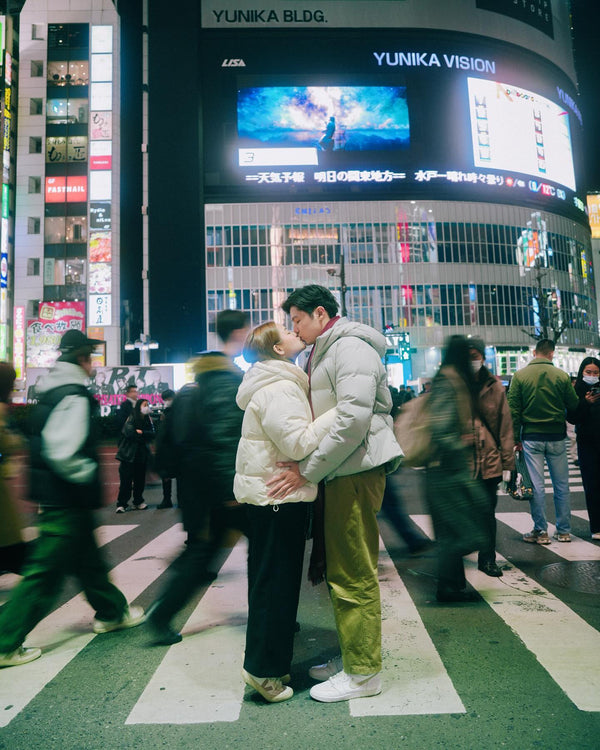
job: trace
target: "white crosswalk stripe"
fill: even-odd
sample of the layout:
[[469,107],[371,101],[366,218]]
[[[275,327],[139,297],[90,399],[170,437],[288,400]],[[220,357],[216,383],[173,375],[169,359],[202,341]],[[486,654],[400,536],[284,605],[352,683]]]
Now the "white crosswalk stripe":
[[[25,645],[43,647],[44,654],[41,659],[19,667],[17,676],[12,669],[0,669],[0,705],[6,708],[0,714],[0,726],[5,726],[96,636],[91,632],[92,610],[82,594],[78,594],[41,621],[28,637]],[[183,543],[183,531],[178,523],[112,570],[111,577],[129,601],[134,599],[159,575],[168,567],[174,549]]]
[[[240,721],[246,690],[240,676],[243,657],[246,616],[246,542],[240,541],[229,555],[216,581],[205,592],[183,628],[184,641],[170,648],[141,691],[126,720],[127,725],[166,724],[193,724]],[[508,564],[502,579],[490,578],[477,570],[475,557],[467,559],[467,579],[506,626],[508,638],[518,638],[580,711],[600,711],[600,633],[557,597],[519,569]],[[348,714],[354,717],[466,713],[465,706],[399,573],[381,541],[380,562],[383,625],[384,691],[380,696],[348,702]],[[26,643],[44,648],[43,658],[16,669],[0,669],[0,726],[6,726],[96,637],[91,631],[92,610],[80,594],[48,615],[29,636]],[[162,574],[183,543],[183,531],[177,523],[114,568],[111,576],[130,601],[136,598]],[[560,558],[566,561],[600,561],[600,546],[576,537],[570,544],[555,542],[539,550],[550,560]],[[498,521],[520,535],[532,527],[529,512],[498,513]],[[113,525],[99,529],[99,540],[106,545],[136,527]],[[430,516],[410,516],[428,536],[432,536]],[[6,594],[14,578],[0,577],[0,593]],[[575,511],[574,516],[587,521],[586,511]]]

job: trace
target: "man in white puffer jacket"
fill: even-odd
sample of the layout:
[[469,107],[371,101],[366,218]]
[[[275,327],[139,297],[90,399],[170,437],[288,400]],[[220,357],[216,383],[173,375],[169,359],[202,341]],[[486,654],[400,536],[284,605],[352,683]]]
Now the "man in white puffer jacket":
[[322,682],[311,689],[311,697],[326,703],[379,694],[381,690],[381,606],[377,571],[379,532],[376,515],[381,506],[386,474],[396,469],[402,454],[393,434],[390,413],[392,403],[382,359],[386,345],[384,336],[372,328],[337,316],[338,305],[330,291],[318,285],[308,285],[293,292],[281,307],[290,314],[295,333],[308,345],[314,345],[307,364],[312,408],[315,418],[335,406],[336,420],[317,449],[299,464],[288,463],[285,471],[269,483],[271,497],[281,498],[294,491],[304,482],[325,482],[324,528],[327,577],[342,656],[310,669],[310,676]]

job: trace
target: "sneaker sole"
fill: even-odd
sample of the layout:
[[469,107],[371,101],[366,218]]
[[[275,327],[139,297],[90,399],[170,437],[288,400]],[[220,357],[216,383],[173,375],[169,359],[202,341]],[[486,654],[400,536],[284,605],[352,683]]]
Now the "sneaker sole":
[[36,649],[34,653],[27,656],[23,656],[20,660],[9,663],[0,663],[0,668],[8,668],[16,666],[20,666],[31,662],[36,660],[41,657],[42,653],[41,649]]
[[320,702],[330,703],[341,702],[358,698],[372,697],[378,695],[382,692],[383,688],[382,685],[379,689],[373,690],[369,690],[365,692],[356,691],[348,694],[337,696],[328,696],[318,697],[317,695],[313,695],[313,689],[311,689],[310,694],[311,698]]
[[93,632],[97,634],[103,634],[120,630],[136,627],[145,622],[146,618],[145,613],[144,615],[126,623],[111,624],[112,623],[93,625]]

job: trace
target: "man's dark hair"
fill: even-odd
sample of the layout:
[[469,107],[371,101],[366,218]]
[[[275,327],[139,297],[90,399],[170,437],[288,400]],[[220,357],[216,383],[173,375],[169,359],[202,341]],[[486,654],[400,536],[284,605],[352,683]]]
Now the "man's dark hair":
[[216,317],[216,332],[219,338],[223,343],[227,343],[233,331],[247,328],[249,324],[249,319],[247,313],[240,311],[227,309],[218,313]]
[[166,389],[161,393],[161,397],[163,401],[170,399],[174,399],[175,393],[172,389]]
[[138,390],[137,385],[133,384],[128,384],[125,390],[125,392],[126,396],[131,390]]
[[548,339],[540,339],[537,343],[535,349],[536,354],[541,354],[542,356],[546,356],[554,352],[555,348],[555,344],[552,340]]
[[317,307],[322,306],[326,311],[330,318],[336,317],[339,306],[333,294],[326,288],[322,286],[313,284],[302,287],[293,291],[283,303],[281,307],[288,315],[292,306],[311,315]]

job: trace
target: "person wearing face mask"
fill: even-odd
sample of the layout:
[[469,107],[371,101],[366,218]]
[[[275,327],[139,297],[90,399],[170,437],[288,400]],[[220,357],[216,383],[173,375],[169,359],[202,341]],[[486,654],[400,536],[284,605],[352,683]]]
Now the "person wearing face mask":
[[271,320],[252,330],[248,336],[243,351],[245,360],[254,364],[245,374],[237,396],[238,406],[244,410],[242,433],[237,452],[234,494],[238,502],[245,504],[248,520],[249,551],[248,556],[248,618],[243,679],[269,702],[279,702],[293,697],[293,689],[285,685],[291,664],[308,518],[308,506],[317,496],[317,484],[308,482],[279,501],[269,496],[266,482],[278,471],[277,462],[288,459],[299,461],[316,449],[333,424],[336,416],[335,408],[329,410],[313,421],[308,397],[309,379],[305,372],[292,362],[306,346],[296,334]]
[[154,439],[155,433],[154,426],[150,416],[150,409],[149,402],[145,399],[137,399],[133,412],[128,418],[123,427],[116,458],[120,463],[119,469],[120,481],[119,494],[117,500],[117,512],[126,512],[133,486],[133,509],[138,510],[144,510],[148,507],[143,498],[147,465],[150,454],[149,443]]
[[569,421],[575,424],[579,465],[583,483],[592,539],[600,541],[600,430],[600,360],[594,357],[587,357],[581,363],[575,383],[575,391],[579,399],[576,409],[568,415]]
[[489,501],[489,508],[487,516],[488,532],[488,542],[478,552],[478,568],[489,576],[498,577],[502,575],[502,571],[496,563],[495,558],[497,486],[502,479],[508,480],[515,464],[514,452],[513,423],[504,387],[499,379],[492,375],[485,365],[485,342],[479,338],[468,338],[470,360],[478,392],[478,412],[477,425],[479,432],[479,440],[475,443],[476,455],[476,476],[481,476]]

